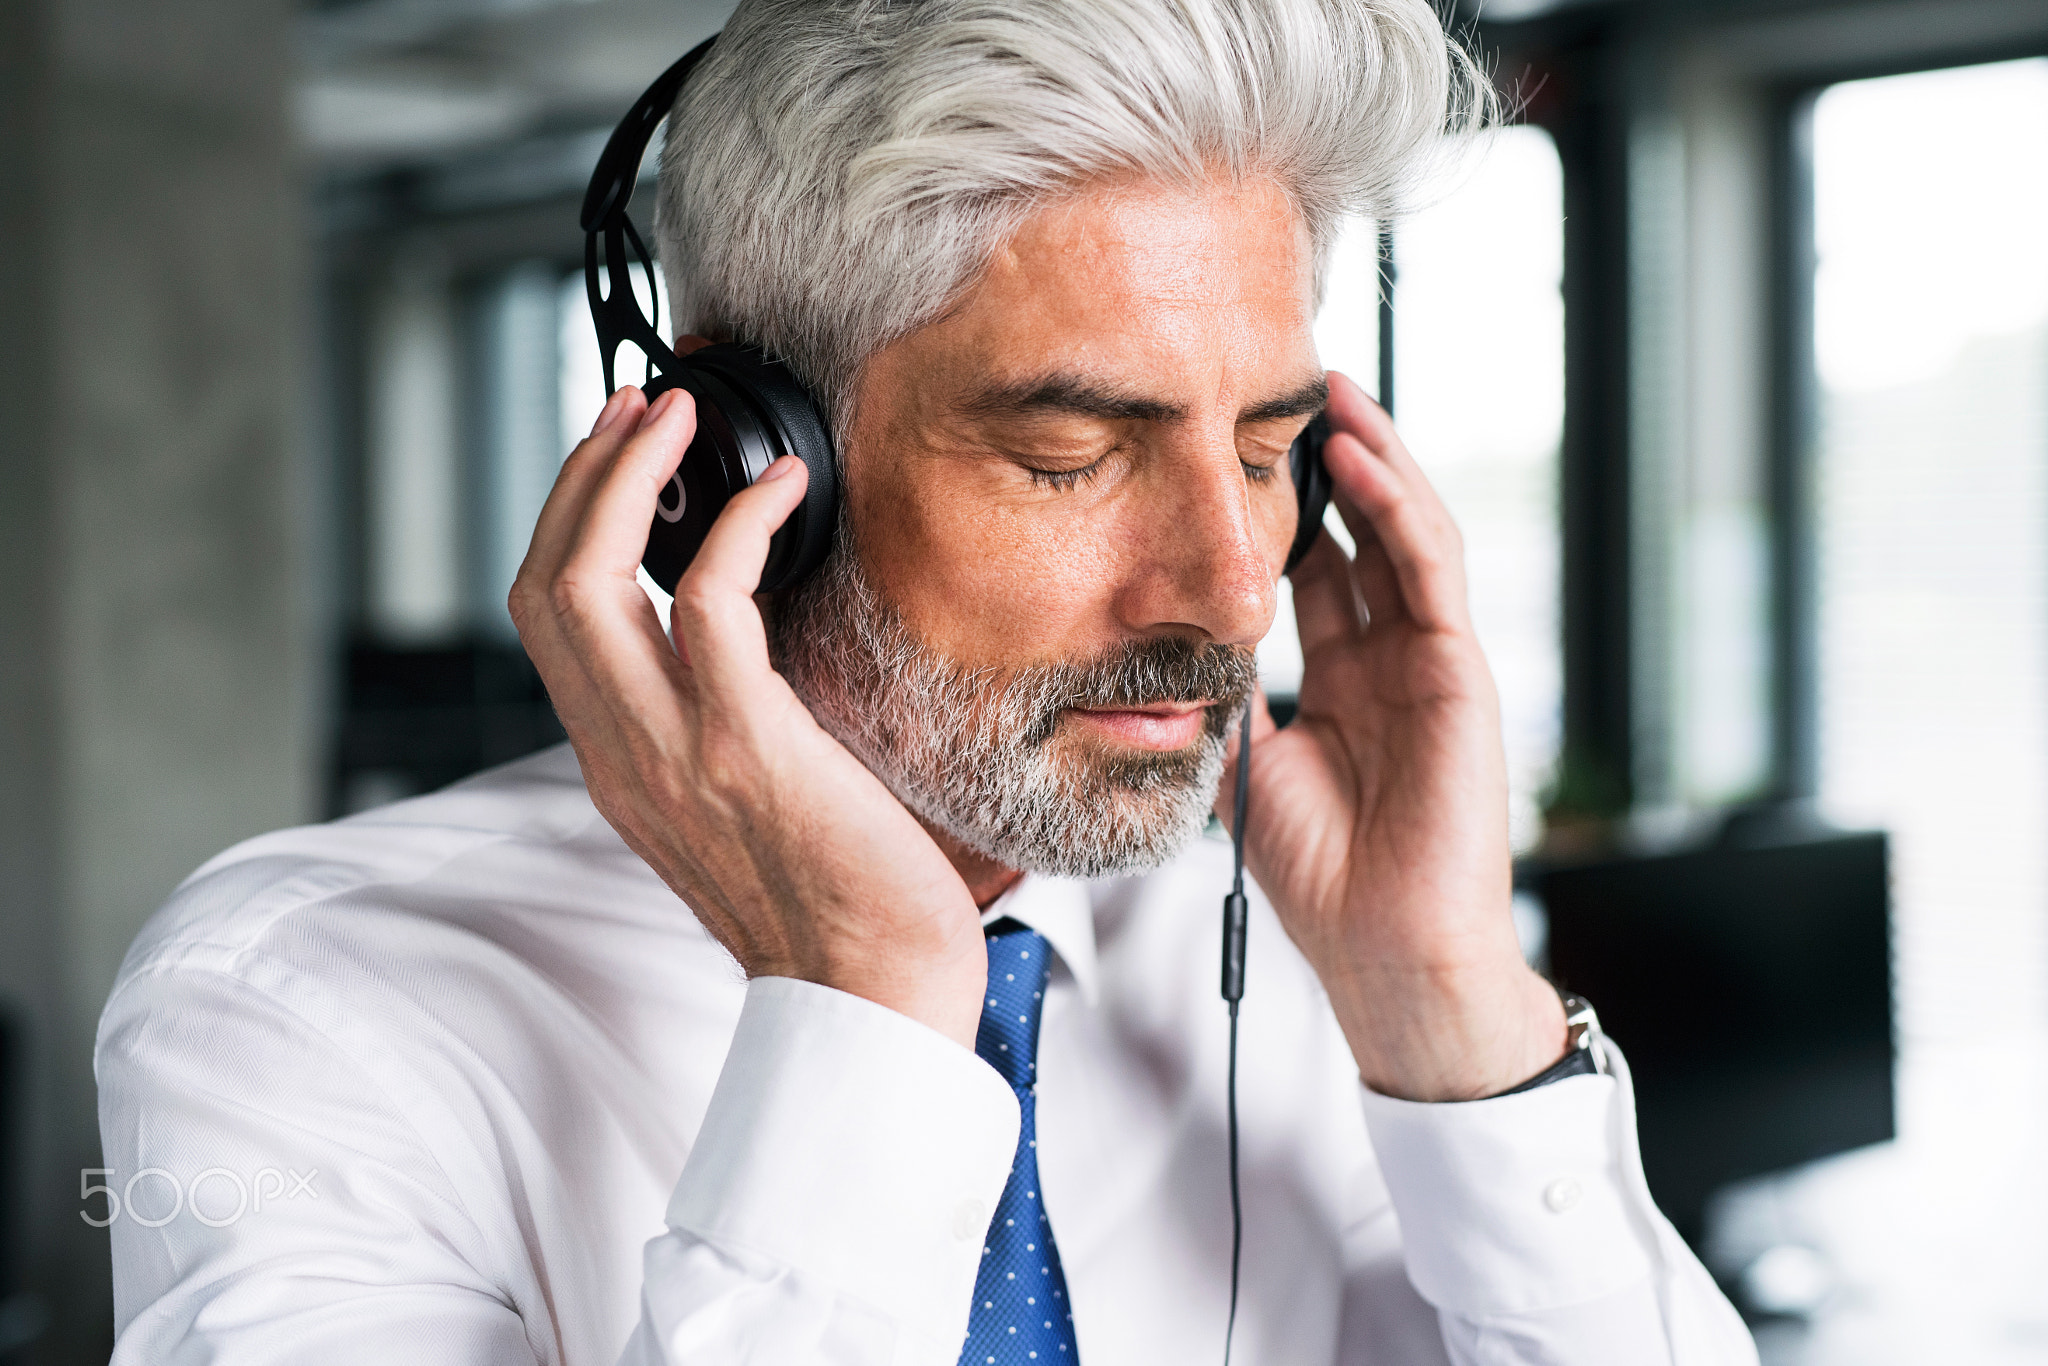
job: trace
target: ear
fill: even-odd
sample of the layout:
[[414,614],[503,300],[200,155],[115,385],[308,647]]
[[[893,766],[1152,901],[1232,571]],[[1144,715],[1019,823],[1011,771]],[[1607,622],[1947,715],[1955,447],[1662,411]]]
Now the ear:
[[694,334],[686,334],[676,338],[672,348],[678,356],[687,355],[694,351],[713,344],[710,339]]

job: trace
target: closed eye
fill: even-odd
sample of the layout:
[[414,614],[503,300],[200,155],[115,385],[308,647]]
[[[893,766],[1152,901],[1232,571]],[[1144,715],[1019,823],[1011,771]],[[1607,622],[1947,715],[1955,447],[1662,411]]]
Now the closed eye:
[[1034,486],[1050,488],[1057,491],[1070,491],[1085,482],[1091,481],[1101,470],[1104,461],[1099,459],[1085,466],[1064,470],[1048,470],[1031,466],[1024,466],[1028,473]]
[[[1092,481],[1099,473],[1103,462],[1099,460],[1088,465],[1067,470],[1047,470],[1030,466],[1024,466],[1035,486],[1061,491],[1070,491],[1086,482]],[[1247,480],[1255,484],[1267,484],[1277,477],[1278,464],[1263,465],[1240,460]]]

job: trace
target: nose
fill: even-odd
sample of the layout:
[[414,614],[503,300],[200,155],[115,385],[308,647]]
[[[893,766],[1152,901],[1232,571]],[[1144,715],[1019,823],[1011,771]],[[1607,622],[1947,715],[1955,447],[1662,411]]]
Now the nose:
[[[1264,636],[1274,617],[1281,537],[1287,532],[1269,505],[1277,502],[1251,485],[1232,438],[1226,435],[1161,453],[1127,523],[1129,558],[1118,610],[1126,628],[1140,635],[1185,634],[1213,643],[1251,647]],[[1283,469],[1273,476],[1285,484]]]

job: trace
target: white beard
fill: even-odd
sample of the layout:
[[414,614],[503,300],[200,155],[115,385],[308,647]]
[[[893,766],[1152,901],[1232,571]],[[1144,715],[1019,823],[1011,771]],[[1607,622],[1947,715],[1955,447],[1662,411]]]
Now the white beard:
[[[862,571],[843,521],[832,555],[815,577],[789,594],[771,618],[770,642],[776,665],[822,726],[862,761],[910,811],[974,851],[1007,867],[1054,876],[1086,878],[1146,870],[1167,862],[1204,828],[1223,771],[1227,724],[1256,681],[1250,650],[1167,639],[1136,643],[1101,660],[999,669],[957,663],[926,646],[878,596]],[[1115,758],[1061,757],[1055,742],[1066,707],[1212,699],[1201,738],[1186,750]]]

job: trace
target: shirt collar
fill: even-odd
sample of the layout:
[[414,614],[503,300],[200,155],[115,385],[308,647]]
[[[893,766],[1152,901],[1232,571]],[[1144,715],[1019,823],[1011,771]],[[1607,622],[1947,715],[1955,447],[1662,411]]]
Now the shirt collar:
[[1084,1002],[1093,1007],[1097,1000],[1098,964],[1092,905],[1085,882],[1026,874],[984,910],[981,923],[985,926],[1002,917],[1010,917],[1043,935],[1072,975]]

